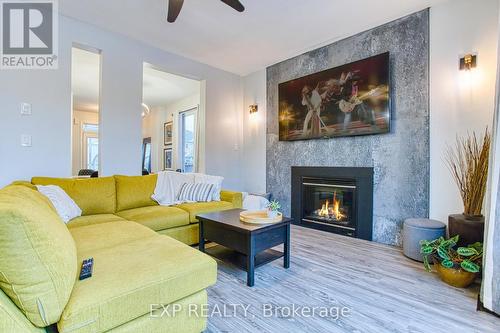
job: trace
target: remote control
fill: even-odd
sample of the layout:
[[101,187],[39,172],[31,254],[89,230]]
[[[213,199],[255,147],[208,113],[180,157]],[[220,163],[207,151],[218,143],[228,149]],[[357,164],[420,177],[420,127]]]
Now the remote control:
[[80,273],[79,280],[83,280],[88,278],[92,276],[93,266],[93,262],[94,262],[93,258],[88,258],[90,259],[85,259],[82,264]]

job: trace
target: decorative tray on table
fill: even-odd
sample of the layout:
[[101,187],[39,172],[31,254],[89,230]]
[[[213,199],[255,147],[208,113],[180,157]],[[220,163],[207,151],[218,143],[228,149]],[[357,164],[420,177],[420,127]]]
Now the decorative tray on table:
[[282,213],[278,212],[278,215],[275,217],[269,217],[268,214],[267,210],[261,210],[257,211],[253,210],[255,211],[244,211],[240,213],[240,220],[243,222],[253,224],[269,224],[281,222],[283,217]]

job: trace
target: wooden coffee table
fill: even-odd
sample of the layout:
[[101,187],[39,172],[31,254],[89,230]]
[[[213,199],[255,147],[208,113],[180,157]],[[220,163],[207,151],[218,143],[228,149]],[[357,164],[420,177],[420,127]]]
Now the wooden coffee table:
[[[247,285],[251,287],[254,286],[254,272],[256,268],[279,258],[284,257],[284,267],[289,269],[290,261],[290,224],[292,219],[283,217],[282,221],[278,223],[263,225],[248,224],[240,221],[240,215],[241,209],[234,209],[230,210],[198,215],[199,225],[199,250],[224,261],[229,261],[247,272]],[[212,241],[220,245],[205,249],[205,244],[206,240]],[[284,243],[284,251],[282,252],[271,249],[271,248]]]

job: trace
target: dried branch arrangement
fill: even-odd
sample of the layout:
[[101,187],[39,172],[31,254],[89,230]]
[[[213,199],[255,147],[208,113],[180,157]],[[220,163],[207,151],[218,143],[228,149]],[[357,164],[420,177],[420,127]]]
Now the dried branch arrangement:
[[464,137],[457,137],[455,146],[448,146],[446,153],[446,161],[449,168],[458,187],[463,202],[465,215],[474,216],[478,216],[482,214],[483,199],[485,195],[488,173],[489,154],[491,139],[488,129],[486,129],[483,137],[478,139],[475,132]]

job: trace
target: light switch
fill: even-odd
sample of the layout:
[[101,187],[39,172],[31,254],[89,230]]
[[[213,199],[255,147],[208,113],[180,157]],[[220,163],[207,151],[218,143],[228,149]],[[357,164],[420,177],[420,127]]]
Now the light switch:
[[32,105],[29,103],[21,103],[21,115],[31,115],[32,113]]
[[26,147],[31,147],[32,145],[32,137],[31,135],[23,134],[21,136],[21,146]]

